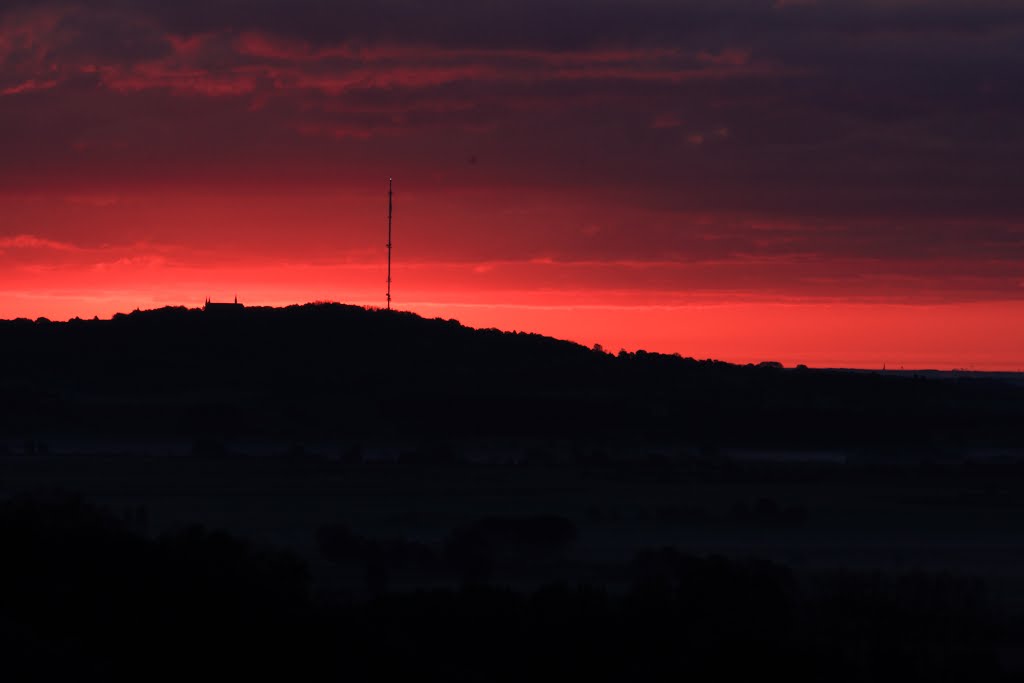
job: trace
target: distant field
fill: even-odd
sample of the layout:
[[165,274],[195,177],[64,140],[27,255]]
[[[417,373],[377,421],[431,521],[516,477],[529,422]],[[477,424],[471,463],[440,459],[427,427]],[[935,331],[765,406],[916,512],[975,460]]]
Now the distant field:
[[955,379],[959,378],[970,379],[997,380],[1024,387],[1024,372],[996,371],[978,371],[966,369],[946,370],[918,369],[889,369],[882,370],[866,370],[848,369],[836,370],[843,372],[877,373],[883,375],[910,377],[916,376],[931,379]]

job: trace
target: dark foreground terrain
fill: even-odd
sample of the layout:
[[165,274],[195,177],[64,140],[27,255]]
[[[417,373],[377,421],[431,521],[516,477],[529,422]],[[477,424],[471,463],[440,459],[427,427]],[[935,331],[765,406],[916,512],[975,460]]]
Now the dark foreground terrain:
[[[773,675],[796,681],[935,680],[1016,680],[1021,671],[1023,549],[1019,541],[1023,473],[1012,470],[953,471],[912,469],[896,472],[833,466],[809,475],[777,464],[727,472],[659,472],[567,466],[395,465],[303,463],[273,457],[236,462],[175,458],[52,456],[4,461],[0,529],[5,558],[0,567],[0,626],[5,668],[15,680],[84,679],[127,680],[217,676],[351,677],[355,680],[517,680],[569,676],[605,680],[740,679]],[[78,495],[45,492],[55,484],[74,486]]]
[[167,309],[94,322],[0,321],[0,650],[11,679],[174,679],[217,676],[494,681],[578,677],[607,681],[784,677],[794,681],[1018,680],[1024,670],[1024,391],[1014,378],[893,376],[719,363],[643,353],[613,355],[542,337],[477,330],[402,314],[328,305],[214,312]]

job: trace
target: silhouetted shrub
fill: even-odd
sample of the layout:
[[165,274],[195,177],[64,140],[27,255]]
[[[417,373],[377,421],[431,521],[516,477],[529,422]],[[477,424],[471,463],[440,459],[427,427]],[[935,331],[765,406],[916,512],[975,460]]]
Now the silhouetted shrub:
[[555,556],[565,550],[575,540],[577,533],[575,525],[566,518],[554,516],[536,516],[532,517],[488,517],[454,531],[446,542],[445,555],[451,565],[465,581],[472,582],[484,581],[490,578],[497,564],[504,562],[520,563]]
[[368,588],[375,594],[386,590],[393,574],[397,572],[413,572],[419,579],[435,570],[436,560],[434,551],[427,545],[400,539],[374,539],[353,533],[347,526],[339,524],[321,526],[317,532],[317,542],[324,558],[340,566],[353,566],[363,568]]
[[444,555],[447,562],[464,584],[475,584],[485,582],[491,579],[494,569],[496,552],[494,546],[486,537],[481,534],[457,531],[450,536],[444,547]]
[[363,562],[370,551],[371,541],[361,536],[354,534],[346,525],[338,524],[320,526],[317,532],[317,541],[321,554],[328,560],[337,564],[343,564]]

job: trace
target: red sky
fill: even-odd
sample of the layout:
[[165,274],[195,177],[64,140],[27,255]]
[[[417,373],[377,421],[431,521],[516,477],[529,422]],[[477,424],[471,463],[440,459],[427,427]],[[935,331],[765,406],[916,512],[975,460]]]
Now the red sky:
[[165,305],[200,305],[205,297],[275,305],[323,299],[370,305],[383,304],[387,177],[396,177],[394,305],[475,325],[542,332],[616,350],[640,348],[741,362],[768,360],[823,366],[1024,369],[1024,206],[1019,159],[1024,158],[1024,6],[995,0],[889,0],[882,2],[743,0],[541,0],[435,3],[307,0],[71,2],[0,2],[0,317],[84,317]]

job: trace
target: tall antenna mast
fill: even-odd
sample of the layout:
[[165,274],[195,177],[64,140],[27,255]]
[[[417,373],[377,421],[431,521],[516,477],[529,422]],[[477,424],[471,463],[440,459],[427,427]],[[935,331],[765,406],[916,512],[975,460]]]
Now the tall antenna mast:
[[387,259],[387,309],[390,310],[391,298],[391,263],[392,241],[392,179],[389,177],[388,204],[388,224]]

